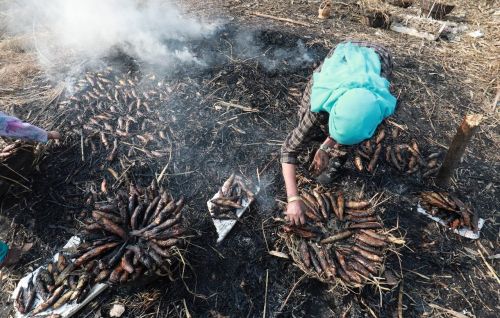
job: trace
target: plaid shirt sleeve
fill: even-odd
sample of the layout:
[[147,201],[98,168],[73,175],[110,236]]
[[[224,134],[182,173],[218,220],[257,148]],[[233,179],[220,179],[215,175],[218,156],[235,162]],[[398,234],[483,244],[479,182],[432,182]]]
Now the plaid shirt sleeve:
[[[312,139],[316,138],[320,135],[325,136],[320,126],[328,124],[328,114],[324,112],[316,113],[310,111],[310,98],[313,81],[311,76],[304,92],[300,106],[299,115],[299,125],[290,132],[281,148],[281,163],[298,164],[297,157],[300,151],[306,148]],[[356,45],[373,48],[380,58],[381,62],[381,75],[389,80],[392,71],[393,65],[392,57],[389,51],[382,46],[374,43],[356,40],[347,40],[346,42],[350,42]],[[335,48],[328,53],[327,58],[332,56]],[[321,71],[322,64],[314,71],[317,72]]]

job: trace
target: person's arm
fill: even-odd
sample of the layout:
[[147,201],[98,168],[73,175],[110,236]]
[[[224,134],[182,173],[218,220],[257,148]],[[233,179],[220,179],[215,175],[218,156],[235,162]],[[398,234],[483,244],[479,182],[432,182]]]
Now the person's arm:
[[282,163],[282,171],[285,183],[286,190],[287,196],[287,201],[286,218],[293,224],[299,225],[305,223],[305,219],[304,212],[305,206],[300,198],[299,193],[297,186],[296,175],[296,165],[287,163]]
[[43,129],[33,125],[26,123],[15,117],[7,115],[1,112],[0,113],[0,136],[8,137],[11,138],[29,140],[41,142],[47,142],[48,139],[56,139],[60,138],[59,133],[55,132],[48,132]]
[[291,197],[296,196],[299,194],[297,187],[296,174],[296,165],[292,164],[284,163],[282,165],[282,171],[284,179],[287,197]]
[[320,114],[307,111],[301,119],[298,126],[288,135],[281,149],[281,157],[282,169],[286,190],[288,202],[286,212],[287,219],[293,224],[305,224],[305,219],[304,214],[305,206],[299,198],[299,192],[297,188],[296,173],[296,166],[298,163],[297,156],[299,152],[306,148],[310,141],[316,134],[321,133],[320,124]]

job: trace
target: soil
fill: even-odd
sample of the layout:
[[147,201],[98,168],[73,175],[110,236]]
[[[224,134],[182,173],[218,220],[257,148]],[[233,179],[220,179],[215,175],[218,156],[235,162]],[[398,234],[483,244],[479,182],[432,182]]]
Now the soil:
[[[240,1],[206,2],[205,13],[217,14],[226,9],[239,19],[227,24],[210,38],[190,43],[190,48],[209,64],[201,69],[180,67],[162,77],[167,84],[177,87],[167,105],[155,105],[155,112],[169,130],[171,155],[155,160],[137,158],[126,177],[140,184],[147,184],[167,166],[163,184],[175,196],[185,195],[187,201],[186,218],[194,235],[171,281],[166,277],[150,277],[129,286],[112,288],[79,313],[77,317],[107,317],[113,303],[123,303],[127,309],[123,317],[398,317],[398,305],[406,317],[438,317],[445,314],[434,305],[474,317],[495,317],[498,300],[497,284],[480,256],[498,254],[498,227],[495,220],[498,210],[498,162],[490,150],[498,148],[488,130],[478,133],[454,179],[451,190],[474,207],[486,221],[479,241],[464,239],[416,213],[415,209],[419,191],[435,189],[432,179],[423,179],[418,175],[407,177],[381,162],[375,174],[358,173],[350,163],[334,174],[332,182],[323,187],[369,198],[380,192],[385,201],[381,207],[384,225],[406,239],[406,245],[388,256],[385,267],[400,281],[393,289],[382,292],[372,287],[347,292],[307,278],[288,260],[270,256],[269,250],[287,251],[277,235],[285,197],[279,162],[280,147],[288,132],[296,125],[299,100],[288,93],[295,89],[302,90],[313,70],[323,59],[334,44],[345,38],[321,23],[310,28],[300,28],[267,20],[265,29],[245,14]],[[10,317],[12,305],[8,298],[8,286],[53,255],[79,228],[78,216],[84,207],[84,198],[94,189],[98,189],[103,177],[108,178],[105,152],[90,153],[82,162],[79,134],[69,127],[74,112],[59,117],[59,126],[65,138],[58,144],[50,143],[31,177],[31,191],[13,188],[2,200],[0,238],[19,244],[33,242],[34,246],[1,283],[0,317]],[[427,152],[444,151],[462,115],[477,103],[464,87],[459,70],[450,75],[428,49],[415,54],[421,40],[405,38],[408,50],[385,43],[394,52],[395,68],[392,88],[399,100],[397,112],[386,124],[387,128],[402,127],[398,141],[418,140],[420,147]],[[215,244],[216,234],[206,209],[206,203],[231,172],[237,172],[259,183],[263,187],[257,201],[220,245]],[[118,54],[109,58],[108,64],[143,77],[152,72],[139,62]],[[317,9],[311,4],[299,5],[293,13],[276,3],[272,10],[278,15],[307,15]],[[304,158],[298,172],[312,184],[317,183],[306,169],[311,155],[320,143],[313,143]],[[218,105],[219,100],[253,108],[253,113]],[[63,96],[43,111],[57,115]],[[367,28],[344,17],[338,17],[357,30]],[[306,49],[309,59],[299,61],[296,55]],[[498,271],[499,267],[495,258],[488,261]],[[362,31],[374,38],[376,29]],[[252,46],[244,45],[249,38],[253,39]],[[416,91],[415,81],[423,82]],[[407,74],[418,74],[418,80]],[[427,87],[435,91],[425,94]]]

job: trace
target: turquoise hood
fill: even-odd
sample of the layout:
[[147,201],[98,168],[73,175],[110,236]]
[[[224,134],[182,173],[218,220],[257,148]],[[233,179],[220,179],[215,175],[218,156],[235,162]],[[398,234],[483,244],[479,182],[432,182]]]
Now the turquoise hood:
[[313,74],[313,83],[311,95],[311,112],[318,112],[325,111],[329,113],[329,135],[340,144],[353,145],[372,137],[378,125],[387,117],[394,113],[397,100],[389,91],[389,81],[380,75],[381,65],[378,54],[371,48],[359,46],[349,43],[343,43],[338,45],[332,56],[324,61],[321,71]]
[[7,255],[9,250],[7,244],[3,243],[5,242],[0,241],[0,265],[3,262]]

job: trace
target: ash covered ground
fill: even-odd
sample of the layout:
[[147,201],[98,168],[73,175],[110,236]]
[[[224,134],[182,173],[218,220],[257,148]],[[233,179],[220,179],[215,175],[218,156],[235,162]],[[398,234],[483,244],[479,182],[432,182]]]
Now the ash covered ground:
[[[32,180],[30,192],[18,189],[2,201],[2,217],[11,228],[3,227],[0,238],[34,243],[34,247],[2,281],[2,303],[9,304],[0,314],[8,317],[11,307],[6,296],[20,276],[41,264],[79,230],[78,218],[87,194],[98,190],[103,178],[118,187],[125,186],[129,179],[143,185],[163,173],[163,183],[175,196],[184,195],[187,200],[187,220],[196,236],[186,248],[185,263],[180,263],[173,282],[165,278],[145,279],[130,286],[114,288],[100,297],[80,313],[79,317],[94,317],[97,311],[106,317],[113,302],[124,303],[127,309],[125,316],[257,317],[263,314],[286,317],[329,316],[365,317],[374,314],[381,317],[396,316],[400,296],[405,316],[412,317],[441,315],[432,305],[471,313],[477,317],[494,317],[496,303],[495,284],[477,251],[494,255],[498,252],[496,217],[498,206],[495,194],[498,185],[494,171],[498,164],[489,154],[496,147],[488,129],[482,132],[466,157],[453,188],[487,219],[480,244],[456,236],[415,213],[415,205],[418,191],[433,189],[432,180],[402,176],[382,162],[375,175],[358,173],[349,163],[332,182],[331,188],[369,197],[382,192],[386,201],[382,206],[384,224],[405,236],[408,245],[387,260],[386,264],[402,282],[394,289],[381,294],[371,287],[358,292],[345,293],[313,280],[303,279],[287,300],[288,294],[303,274],[288,261],[268,255],[269,250],[285,251],[277,236],[279,225],[274,219],[283,215],[280,201],[285,199],[279,164],[279,148],[287,133],[295,126],[299,100],[290,93],[304,89],[308,77],[334,44],[345,37],[328,30],[328,37],[315,29],[298,31],[281,25],[262,28],[243,23],[223,26],[213,36],[188,43],[188,49],[207,64],[202,67],[178,67],[167,72],[157,72],[121,51],[107,57],[101,65],[88,67],[87,72],[97,72],[111,66],[115,72],[147,84],[152,74],[171,91],[167,101],[151,102],[152,113],[145,116],[154,122],[144,132],[166,131],[168,138],[164,140],[155,135],[154,149],[160,149],[165,155],[150,158],[139,150],[129,156],[127,147],[120,148],[118,156],[125,158],[110,164],[105,159],[109,152],[96,140],[96,151],[87,142],[84,146],[85,159],[81,155],[81,137],[90,138],[91,131],[83,132],[75,118],[82,114],[84,121],[93,115],[86,107],[72,107],[65,103],[72,94],[65,91],[39,113],[38,118],[46,118],[66,136],[59,145],[49,144]],[[442,64],[427,50],[420,55],[411,50],[403,50],[385,38],[381,40],[395,52],[395,68],[393,90],[399,98],[398,110],[390,125],[402,126],[401,141],[418,139],[421,148],[428,150],[443,150],[462,114],[468,111],[467,105],[477,104],[458,79],[460,72],[447,76]],[[232,171],[261,182],[263,189],[257,201],[221,245],[215,245],[216,235],[206,210],[206,202]],[[122,182],[114,182],[108,167],[126,175]],[[253,108],[248,113],[220,102],[226,102]],[[30,108],[15,109],[19,117],[28,117]],[[411,48],[418,47],[419,41],[404,39]],[[301,175],[311,178],[304,162]],[[143,145],[137,140],[137,148],[146,149],[152,142]],[[137,134],[143,134],[142,127],[137,127]],[[175,48],[175,40],[168,43]]]

